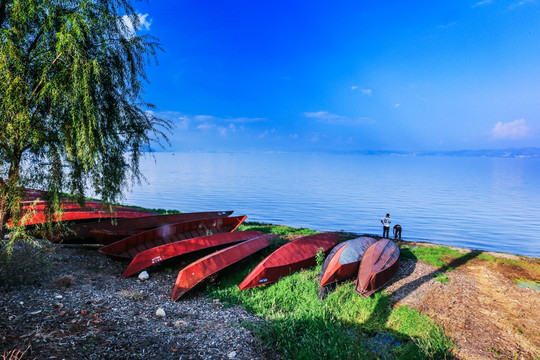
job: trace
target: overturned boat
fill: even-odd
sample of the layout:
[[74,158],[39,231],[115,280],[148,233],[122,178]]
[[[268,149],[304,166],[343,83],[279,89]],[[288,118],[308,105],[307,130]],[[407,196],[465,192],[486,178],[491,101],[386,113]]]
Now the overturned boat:
[[197,212],[162,215],[153,215],[141,217],[117,219],[116,221],[99,221],[82,224],[74,224],[70,227],[70,231],[55,238],[51,241],[69,244],[100,244],[107,245],[132,235],[163,226],[182,222],[221,217],[229,217],[234,211],[210,211],[208,212]]
[[[116,218],[140,218],[155,215],[154,213],[143,211],[139,211],[131,209],[127,210],[123,209],[116,209],[112,211],[108,211],[95,209],[70,209],[57,215],[52,213],[50,216],[50,220],[54,222],[64,222],[68,221],[83,222],[92,222],[98,220],[110,220]],[[48,215],[42,211],[38,211],[23,219],[24,225],[36,225],[46,223]]]
[[171,299],[176,301],[187,292],[206,278],[211,275],[265,248],[270,245],[270,239],[273,235],[260,235],[258,237],[224,249],[202,258],[190,264],[179,272],[172,294]]
[[319,283],[320,287],[326,286],[332,283],[348,279],[357,275],[359,267],[365,252],[371,245],[377,242],[377,240],[371,237],[364,236],[346,241],[335,246],[329,254],[325,261],[320,274]]
[[366,250],[359,268],[358,276],[355,290],[364,297],[368,297],[389,282],[398,270],[400,252],[398,247],[392,240],[384,239],[373,244]]
[[139,253],[152,248],[162,245],[191,238],[198,237],[227,232],[233,232],[248,216],[237,216],[235,217],[224,217],[204,219],[184,222],[163,226],[150,230],[141,232],[118,241],[99,249],[100,252],[114,259],[132,259]]
[[252,270],[239,286],[240,291],[253,287],[278,281],[281,278],[293,272],[317,264],[315,259],[319,248],[322,248],[324,253],[328,253],[339,241],[340,238],[338,234],[330,233],[321,233],[307,236],[297,239],[282,246],[267,257]]
[[125,278],[137,273],[153,265],[174,257],[209,248],[226,245],[230,245],[235,243],[247,241],[264,235],[258,231],[240,231],[234,232],[221,233],[207,236],[193,238],[179,241],[155,247],[137,254],[121,277]]

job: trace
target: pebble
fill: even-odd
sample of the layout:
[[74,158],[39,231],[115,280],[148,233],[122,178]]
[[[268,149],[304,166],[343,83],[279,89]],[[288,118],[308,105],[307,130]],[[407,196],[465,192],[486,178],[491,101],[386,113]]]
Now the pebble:
[[57,295],[56,294],[55,299],[61,299],[64,297],[61,295]]
[[149,279],[149,275],[147,271],[142,271],[139,275],[139,277],[138,275],[139,280],[144,281]]
[[165,309],[159,308],[156,311],[156,316],[163,318],[167,317],[166,316],[166,314],[164,310]]
[[227,356],[229,359],[233,359],[235,358],[237,354],[236,351],[231,351],[233,352],[229,352],[227,355]]

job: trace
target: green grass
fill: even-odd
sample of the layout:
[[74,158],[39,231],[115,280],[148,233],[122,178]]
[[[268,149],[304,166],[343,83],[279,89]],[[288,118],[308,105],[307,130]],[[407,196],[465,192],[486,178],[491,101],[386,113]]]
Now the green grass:
[[448,265],[448,263],[461,257],[465,254],[455,249],[445,246],[428,246],[424,247],[410,247],[406,249],[416,258],[420,260],[430,264],[438,267],[443,268]]
[[[354,292],[354,283],[348,282],[340,285],[322,301],[318,296],[318,277],[321,266],[293,273],[276,283],[243,291],[239,290],[237,286],[255,265],[279,245],[274,246],[247,263],[237,265],[206,289],[212,298],[219,298],[224,305],[238,304],[266,320],[262,323],[254,324],[245,324],[265,343],[288,359],[425,359],[450,357],[450,350],[453,346],[442,330],[433,320],[406,306],[391,308],[389,295],[379,292],[366,299]],[[314,232],[308,229],[294,229],[280,226],[249,223],[239,230],[255,230],[282,235],[276,244],[281,244],[288,240],[282,238],[290,234],[308,235]]]
[[434,280],[440,282],[444,284],[450,281],[450,278],[446,275],[444,273],[440,273],[435,276],[434,275]]
[[304,236],[309,235],[317,233],[311,229],[303,228],[294,228],[286,226],[269,224],[256,222],[245,222],[239,226],[238,231],[254,230],[263,232],[267,234],[271,233],[279,236],[294,235],[300,235]]

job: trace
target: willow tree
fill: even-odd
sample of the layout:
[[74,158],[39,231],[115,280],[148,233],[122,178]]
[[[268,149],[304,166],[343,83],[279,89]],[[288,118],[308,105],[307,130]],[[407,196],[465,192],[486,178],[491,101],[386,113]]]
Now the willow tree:
[[0,231],[5,231],[8,217],[12,219],[10,243],[28,232],[19,225],[24,188],[34,187],[47,191],[48,210],[51,214],[59,209],[59,197],[62,192],[73,194],[80,203],[90,188],[106,202],[116,201],[131,179],[140,180],[139,161],[142,154],[153,141],[165,140],[170,123],[153,116],[152,105],[142,101],[142,86],[147,82],[145,66],[155,59],[159,46],[155,39],[147,35],[139,35],[133,29],[139,26],[139,19],[129,0],[0,0]]

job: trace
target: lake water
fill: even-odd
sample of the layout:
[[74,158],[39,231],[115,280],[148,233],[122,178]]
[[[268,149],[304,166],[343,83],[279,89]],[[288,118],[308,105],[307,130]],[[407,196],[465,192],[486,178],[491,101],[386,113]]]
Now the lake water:
[[390,213],[392,225],[399,224],[403,226],[403,240],[424,241],[453,246],[540,257],[540,158],[438,157],[344,155],[289,153],[240,154],[208,153],[155,153],[155,159],[148,157],[142,161],[141,168],[149,183],[137,186],[126,194],[126,203],[153,208],[177,209],[184,212],[215,210],[235,210],[236,215],[248,215],[248,220],[328,231],[342,231],[382,235],[380,220],[386,213]]

